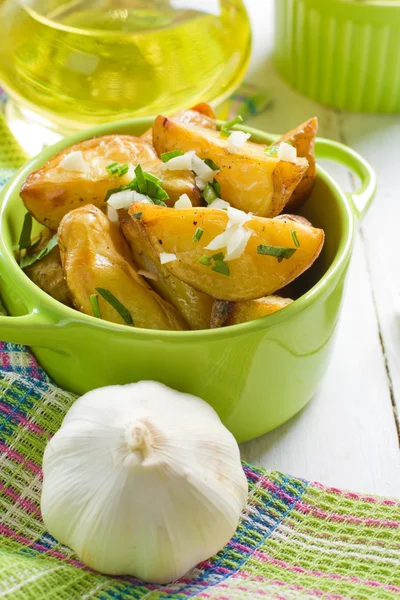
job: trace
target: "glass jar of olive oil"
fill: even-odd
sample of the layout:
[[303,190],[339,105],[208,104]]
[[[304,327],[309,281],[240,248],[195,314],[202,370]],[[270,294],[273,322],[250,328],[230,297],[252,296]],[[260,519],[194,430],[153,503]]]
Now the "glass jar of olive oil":
[[0,83],[10,97],[6,113],[14,132],[23,131],[22,123],[29,122],[61,134],[103,122],[173,111],[205,100],[216,103],[228,95],[238,84],[243,76],[249,59],[251,34],[247,15],[241,0],[0,0]]

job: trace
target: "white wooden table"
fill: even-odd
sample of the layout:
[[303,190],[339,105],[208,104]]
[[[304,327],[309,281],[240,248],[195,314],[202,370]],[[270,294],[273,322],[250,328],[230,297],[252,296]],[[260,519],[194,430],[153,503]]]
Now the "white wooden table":
[[[400,159],[400,116],[368,115],[346,113],[324,107],[302,96],[288,86],[275,71],[271,59],[273,44],[273,0],[246,0],[252,22],[254,39],[252,60],[248,80],[263,86],[273,99],[273,107],[247,123],[274,133],[284,133],[314,115],[319,117],[321,136],[340,140],[360,152],[374,167],[378,176],[378,194],[358,234],[348,278],[346,294],[335,350],[329,371],[318,394],[302,412],[278,429],[256,440],[242,445],[242,457],[250,462],[329,485],[390,496],[400,496]],[[354,183],[351,175],[340,167],[330,165],[326,167],[349,191]]]

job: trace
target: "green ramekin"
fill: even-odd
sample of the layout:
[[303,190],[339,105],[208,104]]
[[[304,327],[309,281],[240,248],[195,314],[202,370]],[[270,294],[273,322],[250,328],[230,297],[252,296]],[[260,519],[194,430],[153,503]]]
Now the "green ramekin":
[[400,0],[275,0],[275,63],[282,76],[298,91],[321,103],[340,109],[364,112],[396,113],[400,111]]

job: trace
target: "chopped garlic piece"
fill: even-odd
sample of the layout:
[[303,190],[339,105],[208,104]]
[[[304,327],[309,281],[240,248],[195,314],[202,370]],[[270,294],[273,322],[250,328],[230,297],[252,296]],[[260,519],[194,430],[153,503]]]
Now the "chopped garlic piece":
[[114,223],[118,223],[119,221],[118,213],[116,209],[113,206],[109,205],[108,206],[107,211],[107,215],[110,221]]
[[206,183],[208,183],[212,181],[215,175],[219,171],[215,171],[209,167],[206,163],[195,154],[194,154],[192,158],[192,169],[197,176]]
[[251,236],[251,230],[238,226],[234,236],[232,236],[227,247],[227,252],[225,256],[224,260],[227,261],[233,260],[238,258],[242,255],[246,248],[248,242]]
[[229,242],[230,236],[230,231],[224,231],[224,232],[218,235],[206,246],[205,245],[205,249],[210,250],[218,250],[223,248],[227,246]]
[[82,151],[78,150],[79,151],[74,151],[64,156],[60,163],[59,162],[59,167],[67,171],[81,172],[86,174],[90,173],[90,165],[83,156]]
[[201,190],[205,189],[206,184],[211,182],[218,171],[215,171],[208,166],[204,161],[196,155],[195,151],[189,151],[180,156],[176,156],[164,163],[164,169],[171,170],[190,170],[194,172],[196,176],[196,185]]
[[285,142],[281,142],[278,148],[277,157],[280,160],[296,163],[297,155],[297,151],[295,147]]
[[160,254],[160,260],[161,264],[166,264],[173,261],[177,260],[177,258],[176,254],[172,253],[167,253],[163,252],[161,253]]
[[297,157],[295,163],[295,164],[299,166],[303,166],[308,167],[309,164],[307,158],[303,157]]
[[[243,224],[252,219],[252,213],[247,214],[243,211],[236,209],[228,204],[227,210],[228,216],[228,220],[225,231],[214,238],[204,249],[215,251],[226,247],[225,261],[233,260],[240,257],[244,251],[251,236],[251,230],[244,229]],[[216,201],[211,205],[214,205]]]
[[226,248],[226,254],[224,260],[232,260],[240,257],[247,245],[247,243],[251,235],[251,230],[244,229],[242,225],[235,225],[233,228],[227,229],[221,234],[215,237],[205,248],[205,249],[214,251]]
[[186,193],[180,196],[179,199],[175,202],[174,207],[176,209],[187,209],[192,208],[192,204],[190,199]]
[[144,194],[138,193],[140,192],[133,191],[134,193],[134,202],[142,202],[152,204],[153,202],[150,197]]
[[208,204],[208,208],[219,209],[226,209],[230,207],[231,205],[227,202],[221,199],[222,198],[217,198],[217,199],[213,201],[209,206]]
[[108,205],[117,210],[122,209],[128,209],[132,203],[136,202],[140,202],[151,203],[151,202],[148,196],[139,193],[133,190],[124,190],[119,192],[112,194],[108,200]]
[[192,159],[195,154],[195,151],[190,151],[180,156],[176,156],[164,163],[164,169],[169,170],[192,170]]
[[146,278],[146,279],[150,279],[156,281],[158,280],[158,277],[147,270],[141,269],[137,271],[138,274]]
[[281,142],[278,148],[277,157],[280,160],[291,162],[299,166],[308,166],[308,162],[306,158],[301,157],[297,157],[297,149],[293,146],[285,142]]
[[134,202],[134,190],[125,190],[123,191],[117,192],[111,195],[107,202],[109,206],[116,210],[123,209],[128,209],[130,205]]
[[232,153],[239,152],[243,147],[246,142],[251,136],[250,134],[240,131],[233,131],[230,135],[227,140],[228,146],[228,151]]
[[252,213],[246,213],[243,211],[230,206],[229,206],[227,210],[229,219],[227,226],[227,230],[236,225],[242,225],[253,217]]
[[203,180],[203,179],[197,176],[196,175],[195,180],[196,185],[200,191],[203,191],[208,183]]

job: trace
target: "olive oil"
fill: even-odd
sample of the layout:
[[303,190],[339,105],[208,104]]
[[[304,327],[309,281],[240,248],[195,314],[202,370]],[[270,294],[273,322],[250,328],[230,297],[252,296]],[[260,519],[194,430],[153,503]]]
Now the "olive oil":
[[14,102],[49,120],[56,130],[65,131],[119,119],[174,111],[202,100],[217,101],[223,98],[238,85],[246,68],[250,51],[250,26],[242,0],[0,0],[0,81]]

